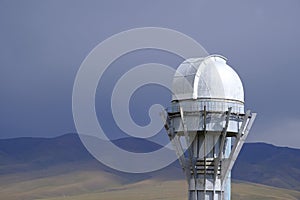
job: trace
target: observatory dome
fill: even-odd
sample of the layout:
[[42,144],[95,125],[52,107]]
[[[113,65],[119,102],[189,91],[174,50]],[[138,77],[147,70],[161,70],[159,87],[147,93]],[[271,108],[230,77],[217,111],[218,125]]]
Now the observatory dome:
[[207,110],[222,112],[227,111],[230,106],[233,113],[244,113],[244,92],[242,82],[237,74],[226,62],[226,58],[219,55],[212,55],[204,58],[191,58],[184,61],[178,68],[174,76],[172,88],[173,93],[172,97],[173,109],[179,106],[192,111],[196,111],[203,110],[205,106]]
[[244,92],[242,83],[239,77],[235,71],[226,63],[226,58],[218,55],[213,55],[203,58],[191,58],[184,61],[178,68],[174,76],[173,83],[173,95],[172,100],[204,99],[210,99],[223,100],[236,101],[244,103]]

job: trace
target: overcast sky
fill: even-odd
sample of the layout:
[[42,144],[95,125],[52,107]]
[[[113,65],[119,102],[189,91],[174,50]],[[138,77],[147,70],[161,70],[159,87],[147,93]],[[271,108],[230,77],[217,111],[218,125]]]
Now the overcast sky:
[[[221,54],[228,58],[228,62],[239,74],[244,84],[246,99],[246,107],[258,112],[258,117],[249,136],[248,141],[260,141],[282,146],[287,146],[300,148],[300,108],[299,104],[300,68],[300,0],[271,1],[254,0],[245,2],[238,1],[182,1],[168,0],[158,1],[126,0],[88,1],[62,0],[26,1],[0,0],[0,122],[1,138],[30,136],[39,137],[52,137],[72,132],[76,132],[72,116],[72,89],[75,77],[81,63],[90,51],[100,42],[114,34],[133,28],[150,26],[170,28],[185,33],[203,45],[208,52]],[[107,84],[99,84],[109,96],[109,90],[117,79],[134,65],[149,62],[160,62],[176,67],[182,60],[168,54],[155,51],[145,51],[127,55],[114,63],[103,80]],[[156,86],[140,89],[134,97],[136,107],[132,106],[133,118],[140,124],[147,123],[147,112],[150,104],[159,101],[166,105],[169,98],[167,92]],[[105,108],[108,101],[96,105],[99,112],[99,119],[112,133],[112,138],[119,138],[118,128],[113,127],[112,117]],[[155,98],[151,92],[157,91],[161,96]]]

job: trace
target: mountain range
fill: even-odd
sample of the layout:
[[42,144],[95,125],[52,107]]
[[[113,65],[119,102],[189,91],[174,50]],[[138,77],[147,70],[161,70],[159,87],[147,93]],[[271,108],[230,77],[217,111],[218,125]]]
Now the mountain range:
[[[58,194],[83,191],[89,191],[98,190],[102,182],[106,189],[110,184],[114,185],[135,184],[151,180],[160,181],[175,181],[185,180],[182,171],[177,161],[165,168],[158,171],[144,174],[133,174],[120,172],[105,166],[92,157],[82,144],[77,134],[68,134],[54,138],[26,138],[0,139],[0,190],[2,194],[10,194],[16,191],[23,191],[22,196],[29,195],[28,199],[32,199],[32,193],[27,194],[23,184],[35,191],[32,187],[36,184],[54,184],[50,180],[52,179],[59,183],[61,179],[61,185]],[[246,143],[243,148],[237,160],[232,172],[232,177],[235,182],[248,182],[283,188],[291,190],[300,191],[300,150],[283,147],[277,147],[269,144],[261,143]],[[112,141],[121,148],[134,152],[149,152],[154,150],[160,148],[160,145],[143,139],[131,138],[125,138]],[[69,192],[64,183],[71,177],[74,177],[82,187],[76,191],[72,186]],[[45,189],[45,194],[52,193]],[[69,178],[62,178],[69,174]],[[15,199],[8,196],[7,199]],[[46,179],[46,182],[39,182]],[[75,184],[70,182],[69,185]],[[22,182],[21,186],[17,185]],[[53,177],[61,177],[56,179]]]

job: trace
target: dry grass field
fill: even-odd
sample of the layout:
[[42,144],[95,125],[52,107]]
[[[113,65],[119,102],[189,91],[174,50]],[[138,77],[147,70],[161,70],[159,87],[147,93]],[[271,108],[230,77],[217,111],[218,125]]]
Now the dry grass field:
[[[109,173],[94,171],[85,171],[87,172],[77,171],[55,176],[29,179],[23,178],[19,179],[26,174],[19,174],[14,178],[24,181],[8,181],[14,179],[2,177],[0,187],[1,199],[10,200],[25,200],[29,199],[50,200],[133,200],[180,200],[187,199],[185,180],[170,180],[164,181],[153,179],[146,180],[134,183],[125,183],[120,178]],[[287,200],[300,200],[300,192],[272,187],[262,185],[240,182],[242,183],[234,182],[232,187],[233,193],[233,200]]]

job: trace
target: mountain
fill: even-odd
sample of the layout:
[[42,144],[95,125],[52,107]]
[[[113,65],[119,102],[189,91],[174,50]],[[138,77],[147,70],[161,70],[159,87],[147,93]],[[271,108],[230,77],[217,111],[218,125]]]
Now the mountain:
[[[161,180],[184,180],[183,173],[177,161],[165,168],[155,172],[143,174],[132,174],[120,172],[109,168],[95,160],[87,151],[82,144],[77,134],[67,134],[62,136],[54,138],[27,138],[5,139],[0,140],[0,185],[9,182],[13,183],[15,180],[20,179],[24,180],[49,177],[63,176],[71,172],[78,173],[91,171],[97,173],[102,174],[109,179],[117,179],[118,183],[127,184],[150,179]],[[246,143],[243,148],[234,167],[232,174],[233,179],[256,183],[300,191],[300,150],[283,147],[277,147],[272,145],[261,143]],[[131,138],[123,138],[113,142],[120,147],[133,152],[146,152],[153,151],[161,147],[159,145],[143,139]]]
[[[181,171],[181,167],[175,161],[175,164],[168,167],[168,171],[163,169],[158,171],[144,174],[131,174],[117,171],[106,166],[94,159],[85,148],[81,142],[77,134],[68,134],[54,138],[27,138],[5,139],[0,140],[0,182],[1,180],[1,174],[6,176],[26,172],[34,177],[53,176],[60,175],[70,171],[82,171],[95,170],[102,171],[119,176],[126,182],[138,181],[148,179],[152,177],[156,177],[160,179],[184,179],[183,174],[176,172]],[[153,151],[161,147],[160,145],[143,139],[133,138],[125,138],[113,141],[118,146],[126,150],[134,152],[148,152]]]
[[233,178],[272,186],[296,190],[300,191],[300,150],[284,147],[277,147],[269,144],[259,143],[246,143],[243,147],[233,169],[232,174]]

